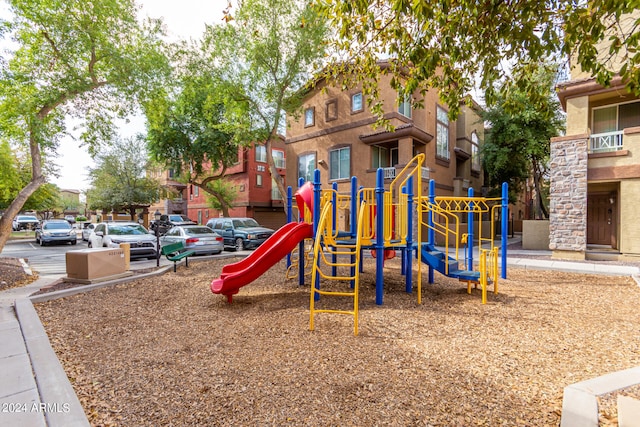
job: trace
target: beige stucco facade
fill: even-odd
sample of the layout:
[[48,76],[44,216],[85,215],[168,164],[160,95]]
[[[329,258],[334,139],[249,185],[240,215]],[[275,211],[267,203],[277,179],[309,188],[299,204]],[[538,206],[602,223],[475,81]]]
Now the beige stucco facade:
[[[562,84],[558,88],[559,98],[566,111],[566,122],[567,136],[551,140],[551,202],[550,247],[558,258],[584,258],[591,252],[606,251],[617,254],[620,258],[640,256],[640,210],[637,206],[637,201],[640,196],[640,100],[628,92],[619,78],[614,78],[610,87],[603,87],[579,72],[575,78],[572,72],[573,80]],[[572,208],[581,203],[583,193],[586,206],[581,210]],[[580,179],[586,170],[586,180]],[[567,220],[567,211],[571,216],[571,220]],[[576,193],[581,199],[576,201]]]

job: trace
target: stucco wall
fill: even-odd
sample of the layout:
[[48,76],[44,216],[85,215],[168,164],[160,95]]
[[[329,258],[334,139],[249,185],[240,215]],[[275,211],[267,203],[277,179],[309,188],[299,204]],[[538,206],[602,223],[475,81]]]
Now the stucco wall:
[[638,200],[640,200],[640,179],[631,179],[629,180],[621,180],[620,185],[620,223],[623,228],[623,233],[620,237],[620,252],[626,255],[640,255],[640,211],[638,208]]
[[549,220],[524,220],[522,223],[522,248],[528,250],[549,250],[549,245],[550,241],[549,236]]

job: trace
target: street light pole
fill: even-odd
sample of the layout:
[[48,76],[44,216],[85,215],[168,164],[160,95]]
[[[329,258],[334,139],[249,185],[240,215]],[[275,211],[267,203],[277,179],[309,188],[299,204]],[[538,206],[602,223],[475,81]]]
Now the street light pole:
[[156,210],[154,214],[155,222],[154,224],[156,240],[156,255],[157,267],[161,266],[160,265],[160,244],[159,240],[160,234],[160,227],[159,223],[162,213],[158,210]]

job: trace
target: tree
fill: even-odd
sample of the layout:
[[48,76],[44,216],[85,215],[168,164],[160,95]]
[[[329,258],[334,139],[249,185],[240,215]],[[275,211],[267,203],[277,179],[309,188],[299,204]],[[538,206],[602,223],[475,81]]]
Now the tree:
[[215,67],[215,71],[226,84],[225,103],[226,108],[239,108],[247,110],[247,122],[252,132],[245,144],[257,142],[265,145],[270,174],[278,187],[282,198],[287,198],[283,178],[278,174],[272,154],[272,143],[282,131],[285,115],[297,113],[301,107],[304,93],[300,90],[308,81],[315,70],[319,69],[325,54],[327,30],[326,22],[305,0],[243,0],[234,16],[227,9],[227,24],[207,27],[202,48],[209,57],[209,63]]
[[222,91],[220,82],[208,72],[207,68],[195,52],[189,52],[185,60],[188,65],[182,70],[178,70],[176,78],[178,82],[172,92],[162,92],[145,106],[148,123],[148,131],[147,138],[149,151],[154,161],[166,168],[172,169],[179,180],[198,186],[214,198],[225,216],[229,216],[229,209],[234,197],[221,182],[228,167],[237,161],[238,145],[237,134],[242,132],[243,114],[239,114],[234,117],[232,111],[225,108],[219,95]]
[[65,133],[65,117],[83,118],[86,125],[81,139],[89,146],[89,152],[94,152],[99,144],[110,139],[113,134],[113,117],[123,117],[134,110],[136,104],[162,83],[161,79],[165,76],[166,58],[162,51],[160,23],[152,20],[143,25],[136,20],[136,7],[133,0],[65,0],[8,0],[13,20],[0,22],[0,34],[11,34],[18,48],[0,65],[0,133],[2,139],[28,146],[31,165],[31,179],[20,191],[0,219],[0,251],[8,239],[12,218],[19,213],[27,199],[47,181],[47,175],[43,170],[43,158],[55,152],[60,139]]
[[[502,182],[508,182],[511,201],[522,191],[523,184],[532,177],[536,195],[535,210],[538,216],[548,217],[543,188],[543,184],[547,169],[550,151],[550,138],[560,135],[564,128],[564,119],[560,112],[561,107],[554,91],[558,67],[554,64],[530,64],[530,67],[522,70],[527,75],[516,75],[514,81],[504,82],[498,89],[495,102],[482,113],[482,117],[488,124],[490,131],[485,134],[485,141],[481,150],[483,166],[489,177],[488,185],[499,191]],[[533,99],[528,95],[529,88],[536,88],[539,96]],[[525,82],[525,86],[516,84],[515,81]]]
[[97,165],[89,170],[92,187],[88,195],[91,209],[100,209],[108,211],[116,211],[125,210],[129,212],[131,219],[135,220],[136,209],[150,204],[159,199],[161,189],[160,185],[156,180],[146,177],[146,173],[149,166],[149,162],[146,149],[146,142],[142,135],[124,139],[118,138],[114,139],[111,147],[93,159]]
[[[637,1],[546,1],[528,0],[517,2],[497,1],[453,0],[432,2],[397,0],[368,1],[364,0],[320,1],[320,9],[335,30],[333,46],[336,52],[333,63],[326,71],[327,76],[339,76],[347,66],[363,84],[363,89],[372,110],[381,116],[383,110],[378,99],[376,76],[382,72],[392,73],[394,90],[404,86],[406,91],[436,89],[454,117],[459,113],[459,102],[473,89],[477,79],[485,91],[487,103],[494,103],[494,83],[509,77],[511,66],[515,70],[513,76],[523,76],[518,70],[526,65],[530,58],[535,62],[573,55],[583,71],[593,73],[599,83],[606,85],[618,71],[630,92],[640,96],[640,57],[637,53],[640,36],[640,18]],[[598,45],[603,42],[610,46],[606,56],[598,56]],[[377,61],[382,58],[389,58],[389,67],[382,70]],[[527,92],[536,103],[540,100],[536,90]]]
[[[0,141],[0,209],[5,209],[9,207],[22,188],[28,184],[31,178],[31,164],[23,154],[13,150],[8,141]],[[37,211],[41,213],[41,217],[45,218],[44,213],[55,210],[58,205],[60,194],[59,189],[55,184],[46,183],[37,189],[24,203],[23,209],[29,211]]]

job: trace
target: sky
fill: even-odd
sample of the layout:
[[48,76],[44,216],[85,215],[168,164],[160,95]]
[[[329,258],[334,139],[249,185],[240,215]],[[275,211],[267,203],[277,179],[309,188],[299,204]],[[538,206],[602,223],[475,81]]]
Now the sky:
[[[227,0],[147,0],[143,1],[137,0],[138,4],[142,5],[142,9],[139,13],[140,17],[162,17],[167,28],[168,40],[173,41],[180,39],[199,39],[204,31],[206,23],[213,24],[220,23],[223,15],[223,11],[227,6]],[[93,162],[85,149],[78,146],[78,141],[71,138],[62,140],[58,151],[59,156],[55,161],[59,166],[60,177],[51,180],[62,189],[83,190],[88,189],[87,167],[92,166]],[[119,132],[122,138],[145,132],[144,118],[136,116],[129,119],[129,123],[122,123],[119,128]]]

